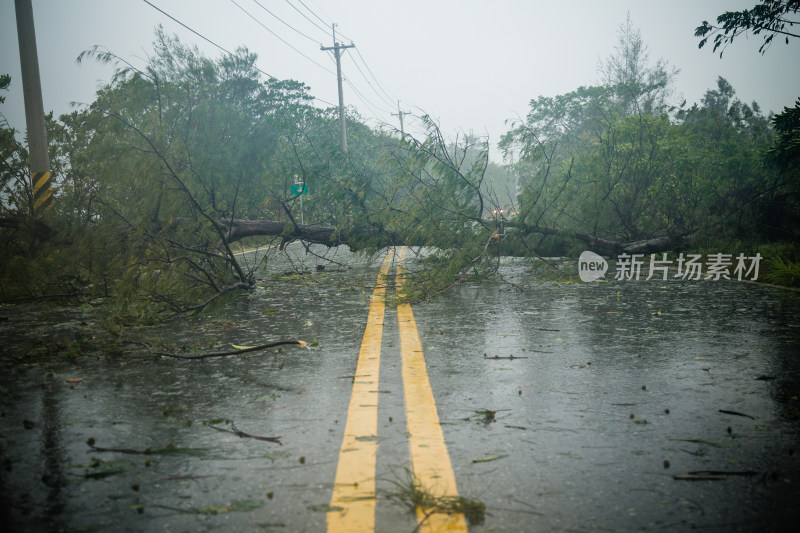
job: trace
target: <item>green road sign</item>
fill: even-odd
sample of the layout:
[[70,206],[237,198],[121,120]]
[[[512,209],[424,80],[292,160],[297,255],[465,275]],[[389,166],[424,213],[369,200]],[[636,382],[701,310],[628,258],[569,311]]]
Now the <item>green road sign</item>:
[[291,194],[294,195],[304,194],[308,194],[308,186],[305,184],[295,184],[291,186]]

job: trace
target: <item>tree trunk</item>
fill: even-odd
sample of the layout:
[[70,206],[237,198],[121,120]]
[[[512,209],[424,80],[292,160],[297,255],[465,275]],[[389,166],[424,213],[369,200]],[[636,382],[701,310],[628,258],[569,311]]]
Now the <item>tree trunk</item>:
[[604,254],[638,253],[639,254],[654,253],[671,249],[689,239],[692,232],[684,229],[678,230],[663,230],[656,232],[654,237],[646,239],[626,242],[610,240],[579,231],[567,231],[556,228],[527,226],[523,224],[516,224],[512,222],[511,227],[517,227],[524,234],[538,233],[544,235],[553,235],[570,236],[586,244],[588,249],[597,253]]
[[[403,244],[396,234],[373,227],[361,228],[355,231],[343,232],[333,228],[316,225],[308,225],[266,220],[253,220],[233,219],[221,222],[228,228],[227,236],[227,242],[232,243],[244,238],[254,236],[278,236],[287,241],[298,240],[326,245],[330,247],[342,245],[347,245],[354,251],[364,247],[364,243],[368,241],[370,245],[381,247]],[[223,243],[219,241],[217,248],[221,247]]]
[[[354,251],[364,247],[366,240],[371,246],[382,247],[402,244],[413,246],[421,246],[428,243],[416,242],[397,234],[383,231],[379,228],[366,228],[348,232],[338,231],[334,228],[315,225],[294,224],[267,220],[252,220],[235,219],[223,222],[228,229],[227,242],[231,243],[246,237],[257,236],[279,236],[287,240],[301,240],[331,246],[348,245]],[[659,232],[655,237],[643,240],[625,242],[606,239],[582,232],[561,230],[556,228],[528,226],[510,221],[506,227],[518,229],[522,234],[538,233],[545,235],[559,235],[572,237],[586,244],[588,249],[602,254],[639,253],[653,253],[671,249],[687,239],[688,231],[669,232],[665,231]]]

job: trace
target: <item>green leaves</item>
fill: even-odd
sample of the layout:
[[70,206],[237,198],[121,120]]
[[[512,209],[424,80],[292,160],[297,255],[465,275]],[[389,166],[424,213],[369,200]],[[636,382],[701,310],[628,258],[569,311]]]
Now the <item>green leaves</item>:
[[737,36],[751,32],[755,35],[764,34],[762,43],[758,50],[761,54],[765,53],[776,35],[784,35],[786,44],[790,44],[788,37],[800,37],[798,33],[793,31],[793,25],[798,22],[787,16],[791,13],[796,14],[800,8],[800,2],[789,0],[762,0],[751,9],[733,12],[729,11],[723,13],[717,17],[716,21],[719,26],[715,26],[704,20],[695,30],[695,37],[702,37],[698,47],[702,48],[711,36],[715,37],[713,51],[721,47],[720,58],[728,45],[732,43]]

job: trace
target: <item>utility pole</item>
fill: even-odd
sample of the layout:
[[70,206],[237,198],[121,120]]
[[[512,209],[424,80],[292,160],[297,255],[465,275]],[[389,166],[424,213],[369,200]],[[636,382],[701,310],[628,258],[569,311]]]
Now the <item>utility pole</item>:
[[326,51],[333,50],[335,55],[337,70],[338,91],[339,103],[340,127],[340,146],[343,152],[347,152],[346,126],[345,117],[342,82],[341,65],[341,50],[356,47],[353,43],[349,45],[341,45],[336,41],[335,30],[336,23],[332,23],[333,37],[333,47],[320,47],[321,50]]
[[401,111],[400,106],[400,101],[398,100],[398,114],[392,113],[392,116],[398,116],[400,124],[401,138],[404,139],[404,135],[403,116],[411,113],[409,112],[405,112]]
[[15,0],[15,6],[22,77],[28,144],[30,155],[30,167],[33,195],[33,212],[37,216],[52,205],[52,187],[43,107],[33,15],[31,0]]

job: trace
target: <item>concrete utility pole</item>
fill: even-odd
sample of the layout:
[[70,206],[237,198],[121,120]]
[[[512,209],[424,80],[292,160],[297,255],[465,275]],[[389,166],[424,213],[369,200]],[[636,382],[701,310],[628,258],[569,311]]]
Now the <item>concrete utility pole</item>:
[[333,36],[333,47],[320,47],[321,50],[326,51],[333,50],[335,55],[337,70],[340,123],[340,146],[343,152],[347,152],[346,128],[343,95],[341,67],[341,50],[356,47],[353,43],[349,45],[341,45],[336,41],[335,32],[335,23],[332,24]]
[[43,107],[33,15],[31,0],[15,0],[15,6],[24,98],[28,144],[30,155],[30,166],[33,194],[33,213],[37,215],[52,205],[52,187]]
[[404,135],[403,116],[411,113],[409,112],[405,112],[401,111],[400,106],[400,102],[398,99],[398,114],[392,113],[392,116],[398,116],[399,118],[401,134],[401,138],[404,139]]

